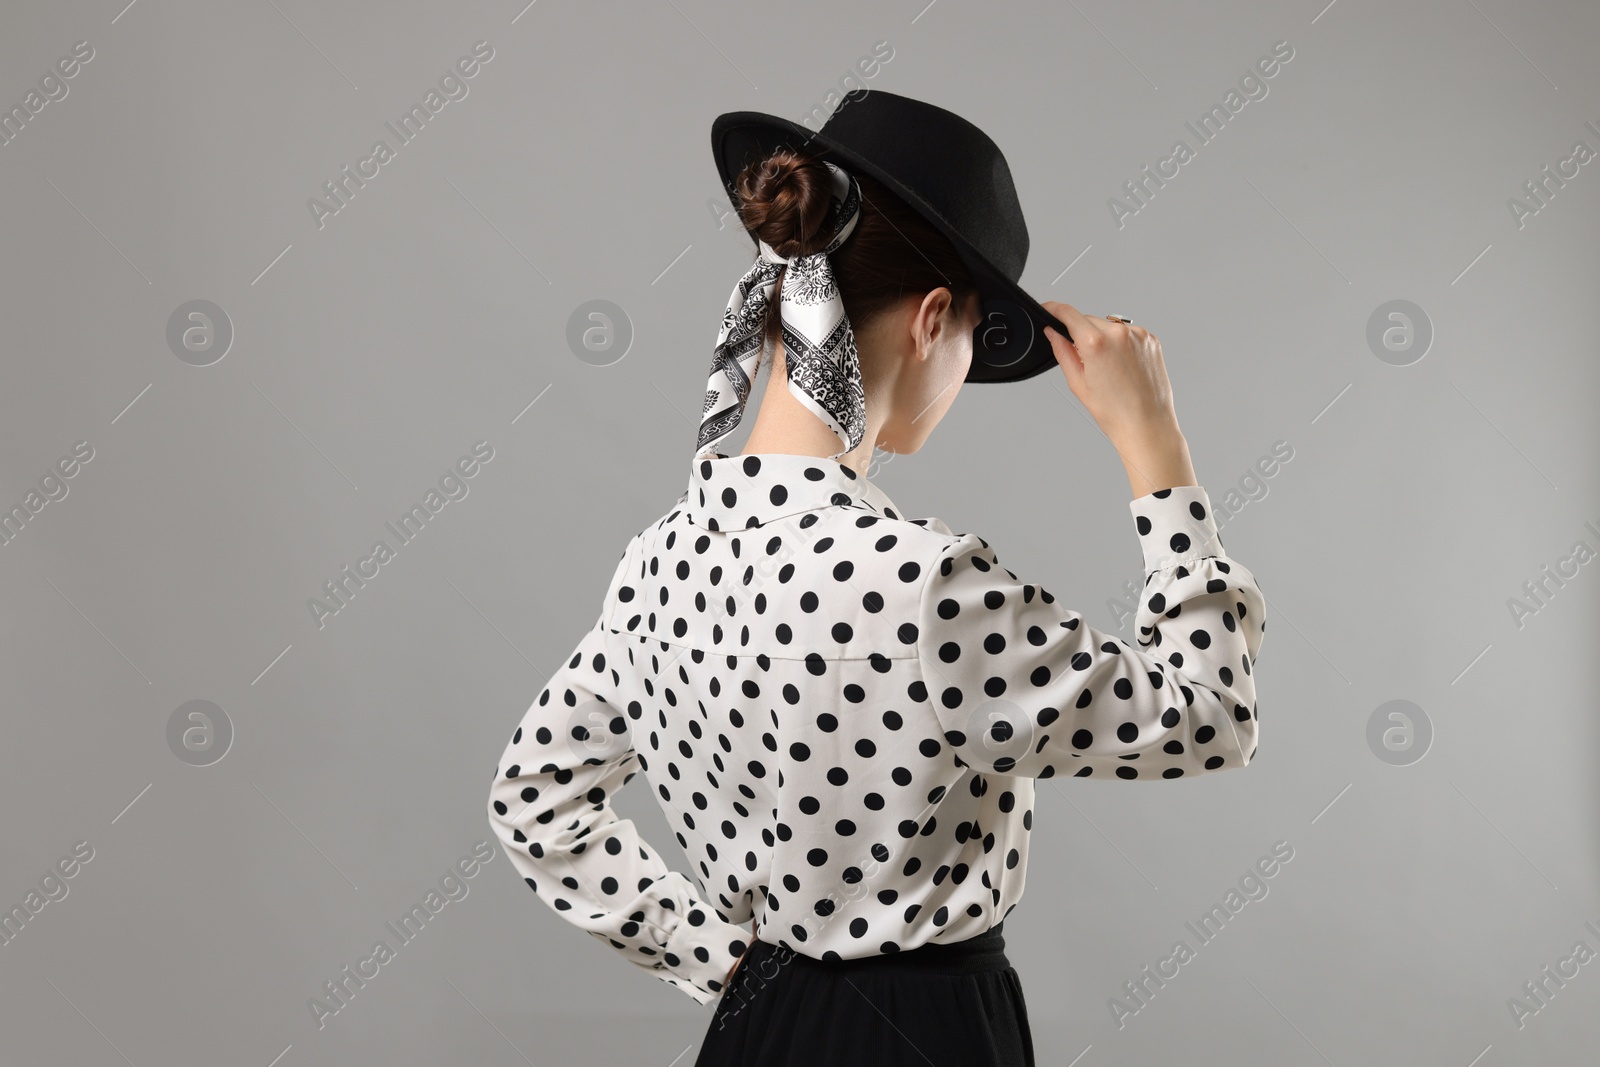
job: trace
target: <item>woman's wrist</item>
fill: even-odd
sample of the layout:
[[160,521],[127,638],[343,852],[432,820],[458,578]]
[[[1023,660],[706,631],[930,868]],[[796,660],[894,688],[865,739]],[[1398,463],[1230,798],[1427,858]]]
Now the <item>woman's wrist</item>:
[[1117,442],[1117,448],[1129,479],[1130,491],[1135,499],[1161,489],[1197,483],[1186,439],[1174,421],[1171,425],[1144,428],[1138,433]]

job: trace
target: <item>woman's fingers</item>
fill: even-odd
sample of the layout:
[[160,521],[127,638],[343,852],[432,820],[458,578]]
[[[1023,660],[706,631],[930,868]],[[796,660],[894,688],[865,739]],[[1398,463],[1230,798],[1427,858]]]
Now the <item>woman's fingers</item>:
[[1052,327],[1045,326],[1044,335],[1051,346],[1055,357],[1063,371],[1073,392],[1078,395],[1083,378],[1083,365],[1074,345]]
[[1075,395],[1114,444],[1125,434],[1139,434],[1148,426],[1165,426],[1174,420],[1170,387],[1157,338],[1142,326],[1084,314],[1066,303],[1052,302],[1042,305],[1073,332],[1069,343],[1053,328],[1045,331]]
[[1071,333],[1075,342],[1080,342],[1088,334],[1101,332],[1100,327],[1106,324],[1108,320],[1100,319],[1097,324],[1070,305],[1062,302],[1047,301],[1040,304],[1044,309],[1063,322]]
[[1075,341],[1070,341],[1052,327],[1045,327],[1045,334],[1074,394],[1083,400],[1085,385],[1083,361],[1078,349],[1078,344],[1086,342],[1092,346],[1099,336],[1099,329],[1072,306],[1061,302],[1048,301],[1040,304],[1047,311],[1067,325]]

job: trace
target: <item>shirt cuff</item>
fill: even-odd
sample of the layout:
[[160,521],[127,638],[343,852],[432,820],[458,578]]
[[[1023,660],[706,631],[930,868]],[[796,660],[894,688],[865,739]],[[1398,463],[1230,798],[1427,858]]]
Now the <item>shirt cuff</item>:
[[734,963],[748,948],[752,932],[739,925],[725,921],[712,911],[698,905],[692,905],[687,913],[669,930],[662,956],[664,979],[702,1004],[708,1004],[720,997],[724,989],[726,976]]
[[1202,486],[1188,485],[1162,489],[1131,500],[1129,505],[1139,537],[1146,573],[1190,562],[1204,557],[1224,554],[1207,493]]

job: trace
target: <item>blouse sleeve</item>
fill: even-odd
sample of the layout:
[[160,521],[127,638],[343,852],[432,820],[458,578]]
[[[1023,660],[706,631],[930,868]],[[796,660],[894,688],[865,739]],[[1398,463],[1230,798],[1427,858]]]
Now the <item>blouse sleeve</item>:
[[925,578],[915,639],[930,702],[958,759],[986,771],[1040,778],[1062,775],[1150,780],[1241,768],[1253,757],[1257,742],[1256,697],[1252,670],[1264,633],[1264,599],[1250,571],[1225,554],[1203,487],[1178,485],[1129,501],[1143,556],[1145,579],[1134,621],[1134,641],[1095,630],[1038,584],[1025,583],[1000,565],[992,547],[976,534],[952,535]]
[[607,623],[632,555],[630,544],[612,579],[601,615],[522,717],[499,763],[489,795],[489,822],[516,869],[536,895],[560,917],[606,943],[626,958],[704,1005],[719,997],[727,971],[748,946],[749,932],[722,919],[684,875],[669,869],[631,821],[618,818],[610,799],[640,767],[624,716],[639,717],[638,701],[623,706],[621,664],[608,662]]

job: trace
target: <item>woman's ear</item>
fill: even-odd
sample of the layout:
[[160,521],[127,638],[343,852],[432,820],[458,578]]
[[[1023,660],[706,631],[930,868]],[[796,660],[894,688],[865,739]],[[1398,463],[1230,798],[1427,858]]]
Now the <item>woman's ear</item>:
[[953,328],[952,322],[954,315],[952,296],[948,288],[940,287],[929,291],[921,300],[913,317],[913,327],[917,342],[918,354],[925,357],[929,348],[943,338],[945,332]]

